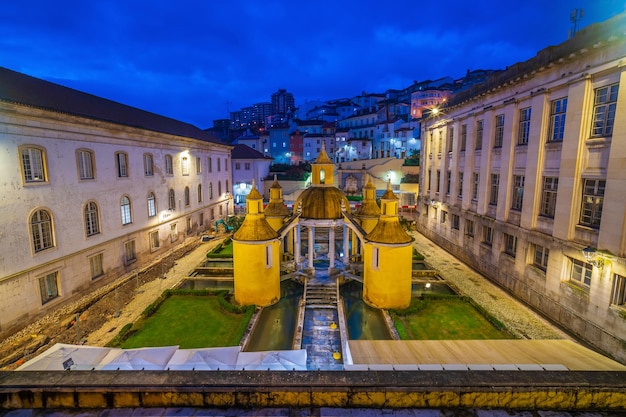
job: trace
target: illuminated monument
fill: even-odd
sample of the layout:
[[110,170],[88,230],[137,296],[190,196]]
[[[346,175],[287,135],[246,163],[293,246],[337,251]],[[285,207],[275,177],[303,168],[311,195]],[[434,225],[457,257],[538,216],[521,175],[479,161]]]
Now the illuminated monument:
[[253,304],[265,306],[275,303],[280,297],[280,262],[292,262],[294,268],[311,275],[315,275],[315,265],[328,263],[328,269],[331,274],[338,276],[347,268],[354,266],[354,261],[362,261],[363,297],[365,302],[377,308],[406,308],[411,302],[411,266],[413,238],[401,227],[398,216],[398,200],[392,191],[390,184],[381,200],[381,208],[376,204],[374,187],[370,179],[364,189],[363,205],[352,215],[350,205],[345,193],[335,186],[335,167],[323,147],[316,161],[312,163],[312,173],[311,186],[302,192],[294,204],[293,215],[289,213],[282,200],[282,190],[276,178],[270,189],[270,201],[264,213],[261,195],[254,188],[248,197],[245,221],[239,231],[233,236],[234,248],[234,285],[235,298],[241,305]]

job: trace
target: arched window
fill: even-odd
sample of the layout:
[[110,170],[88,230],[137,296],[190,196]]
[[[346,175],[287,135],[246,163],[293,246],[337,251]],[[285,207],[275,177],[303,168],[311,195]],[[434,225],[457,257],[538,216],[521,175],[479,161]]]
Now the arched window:
[[173,189],[170,189],[168,195],[168,207],[170,211],[175,210],[176,205],[175,200],[175,194]]
[[85,205],[84,212],[84,222],[85,226],[86,236],[92,236],[100,233],[99,223],[98,208],[97,204],[94,202],[89,202]]
[[124,225],[132,223],[131,210],[131,204],[130,200],[127,196],[123,196],[121,200],[121,214],[122,224]]
[[218,181],[218,195],[219,197],[217,198],[220,198],[222,194],[222,188],[221,181]]
[[52,228],[52,220],[48,211],[44,210],[39,210],[32,214],[30,221],[34,252],[39,252],[54,247]]
[[189,206],[190,204],[190,192],[189,187],[185,187],[184,192],[184,198],[185,206]]
[[150,192],[148,196],[147,203],[148,213],[149,217],[152,217],[156,215],[156,202],[154,193]]
[[209,183],[209,200],[212,200],[213,198],[213,190],[212,183]]
[[225,191],[228,192],[230,191],[229,185],[229,181],[227,179],[225,182]]
[[198,184],[197,191],[198,197],[198,201],[199,203],[203,201],[202,188],[202,184]]

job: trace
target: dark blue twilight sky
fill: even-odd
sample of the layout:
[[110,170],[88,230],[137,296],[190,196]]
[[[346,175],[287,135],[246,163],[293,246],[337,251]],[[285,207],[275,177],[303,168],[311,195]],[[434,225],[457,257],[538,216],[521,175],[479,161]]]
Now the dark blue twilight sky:
[[625,0],[540,0],[428,1],[402,0],[388,1],[339,0],[328,2],[309,2],[274,0],[44,0],[6,0],[0,8],[0,66],[41,78],[206,128],[211,127],[214,119],[228,117],[227,111],[269,100],[272,93],[282,87],[294,94],[297,105],[309,100],[352,97],[364,91],[381,93],[390,88],[401,89],[417,81],[447,77],[460,78],[469,69],[499,69],[533,57],[540,49],[566,41],[571,26],[570,13],[574,8],[585,9],[580,28],[607,19],[625,10]]

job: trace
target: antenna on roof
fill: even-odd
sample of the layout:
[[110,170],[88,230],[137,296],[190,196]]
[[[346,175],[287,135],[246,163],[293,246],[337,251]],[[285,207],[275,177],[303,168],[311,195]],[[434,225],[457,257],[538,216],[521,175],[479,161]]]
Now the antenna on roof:
[[570,20],[572,23],[572,27],[570,30],[570,34],[569,39],[573,38],[578,30],[578,24],[580,20],[584,17],[584,10],[582,9],[576,9],[578,8],[571,10],[570,16]]

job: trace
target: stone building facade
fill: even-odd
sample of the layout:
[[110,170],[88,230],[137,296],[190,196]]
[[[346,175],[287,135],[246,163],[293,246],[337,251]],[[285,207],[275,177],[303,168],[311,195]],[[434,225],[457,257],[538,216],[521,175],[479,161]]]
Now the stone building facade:
[[530,60],[510,67],[481,86],[456,96],[440,113],[425,120],[420,186],[418,229],[433,240],[560,325],[622,362],[626,361],[626,148],[626,38],[626,13],[600,24],[590,26],[565,43],[541,51]]
[[229,167],[231,147],[220,143],[202,131],[190,125],[0,68],[0,166],[0,205],[2,212],[0,223],[0,335],[6,335],[47,312],[145,266],[164,256],[210,227],[215,220],[226,213],[227,195],[232,179]]

